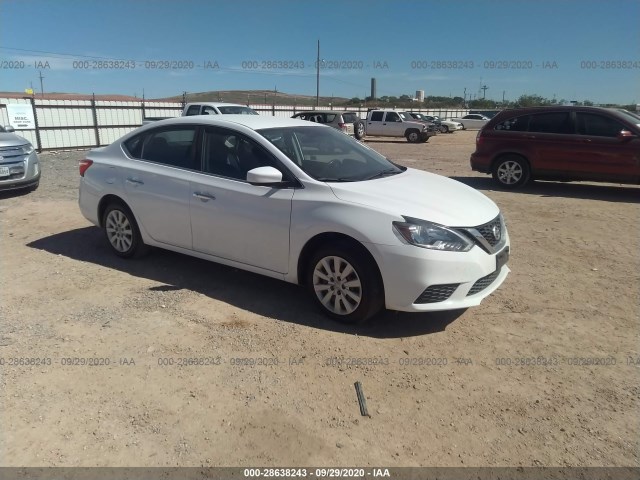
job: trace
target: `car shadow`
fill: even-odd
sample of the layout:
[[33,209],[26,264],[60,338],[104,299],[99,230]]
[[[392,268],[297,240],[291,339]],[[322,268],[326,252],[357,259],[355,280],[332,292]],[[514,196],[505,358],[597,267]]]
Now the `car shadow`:
[[100,229],[96,227],[85,227],[48,236],[29,243],[28,247],[77,260],[124,272],[130,275],[154,281],[163,284],[149,288],[150,291],[190,290],[259,315],[283,321],[339,333],[377,338],[395,338],[416,336],[444,331],[447,326],[461,315],[465,310],[427,313],[409,313],[384,311],[363,325],[345,325],[328,319],[314,305],[305,290],[299,286],[235,268],[156,248],[147,256],[139,259],[127,260],[115,256],[108,246]]
[[629,203],[640,203],[640,189],[634,186],[626,185],[598,184],[592,184],[573,182],[534,181],[524,187],[514,190],[509,190],[501,188],[495,183],[491,177],[474,177],[452,176],[450,178],[458,181],[479,190],[488,190],[510,192],[518,194],[533,195],[544,197],[561,197]]
[[16,189],[0,191],[0,200],[2,200],[19,197],[29,195],[32,191],[32,189],[28,188],[19,188],[21,189]]

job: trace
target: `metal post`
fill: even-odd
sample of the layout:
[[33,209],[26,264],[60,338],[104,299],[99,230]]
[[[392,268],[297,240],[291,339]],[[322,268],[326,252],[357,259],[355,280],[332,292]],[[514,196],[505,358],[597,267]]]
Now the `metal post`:
[[91,104],[95,135],[96,143],[96,147],[100,147],[100,141],[98,124],[96,107],[95,100],[95,95],[96,94],[92,93],[92,97]]
[[34,118],[35,126],[35,133],[36,137],[37,149],[38,153],[42,152],[42,146],[39,128],[37,112],[35,104],[35,98],[33,93],[30,98],[30,101],[32,108]]
[[320,71],[320,42],[318,39],[317,44],[317,60],[316,64],[317,68],[317,79],[316,77],[317,83],[316,106],[317,107],[319,107],[319,93]]

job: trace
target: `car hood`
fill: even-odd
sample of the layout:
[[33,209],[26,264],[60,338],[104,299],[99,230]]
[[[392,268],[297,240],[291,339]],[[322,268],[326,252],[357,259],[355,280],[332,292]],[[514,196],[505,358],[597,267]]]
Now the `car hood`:
[[0,147],[4,147],[17,146],[24,145],[29,143],[29,141],[22,137],[13,133],[0,132]]
[[328,183],[338,198],[344,201],[368,206],[385,211],[394,216],[407,216],[425,220],[452,227],[467,227],[481,225],[495,218],[499,212],[497,205],[487,197],[471,187],[449,178],[415,169],[408,168],[404,173],[367,181],[338,183]]

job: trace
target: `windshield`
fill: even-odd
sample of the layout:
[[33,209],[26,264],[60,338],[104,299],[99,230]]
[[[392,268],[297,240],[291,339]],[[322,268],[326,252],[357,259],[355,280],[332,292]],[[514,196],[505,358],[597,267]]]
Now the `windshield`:
[[627,117],[627,119],[633,123],[638,126],[640,126],[640,115],[637,114],[633,112],[623,109],[618,109],[617,111]]
[[414,120],[414,119],[411,115],[406,112],[397,112],[403,120],[408,121]]
[[344,182],[368,180],[384,176],[393,175],[403,172],[407,168],[396,166],[382,155],[348,136],[332,128],[311,127],[288,127],[264,129],[257,131],[274,145],[305,172],[316,180],[328,182]]
[[259,115],[256,111],[248,107],[240,106],[220,106],[219,109],[222,114],[240,114],[255,115]]

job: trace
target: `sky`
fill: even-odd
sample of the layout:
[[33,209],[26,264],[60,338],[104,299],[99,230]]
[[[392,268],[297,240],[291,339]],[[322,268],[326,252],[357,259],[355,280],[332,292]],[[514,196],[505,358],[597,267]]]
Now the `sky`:
[[303,95],[316,95],[316,43],[320,40],[320,95],[362,98],[370,93],[371,78],[376,77],[378,96],[414,95],[421,89],[427,95],[514,100],[524,93],[559,99],[627,104],[640,103],[640,0],[509,0],[367,1],[335,0],[213,0],[109,0],[0,0],[0,91],[23,91],[31,86],[39,93],[41,72],[45,92],[116,94],[160,98],[190,92],[221,90],[270,90]]

